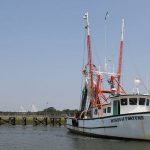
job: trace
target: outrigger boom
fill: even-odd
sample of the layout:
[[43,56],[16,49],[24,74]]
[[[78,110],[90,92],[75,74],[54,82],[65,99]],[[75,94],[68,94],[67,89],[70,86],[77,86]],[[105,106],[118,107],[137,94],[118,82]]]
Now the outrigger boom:
[[121,78],[122,67],[122,63],[123,59],[122,60],[123,54],[123,47],[124,33],[124,19],[122,19],[122,27],[121,34],[120,47],[120,52],[119,61],[118,74],[118,85],[117,94],[120,94]]
[[[87,86],[90,87],[89,92],[90,92],[89,97],[88,95],[91,104],[91,108],[97,107],[99,105],[103,106],[102,104],[108,99],[106,95],[103,94],[108,93],[106,94],[110,93],[112,95],[120,95],[121,93],[125,93],[125,92],[121,86],[121,77],[122,65],[123,49],[124,23],[124,19],[122,19],[121,37],[120,44],[120,48],[119,63],[118,70],[117,74],[108,72],[101,72],[96,69],[95,65],[93,65],[92,58],[91,40],[90,33],[90,29],[89,18],[88,11],[83,18],[84,18],[85,22],[85,28],[87,32],[87,39],[88,57],[88,62],[86,66],[85,67],[83,72],[87,72],[83,75],[85,75]],[[103,76],[107,76],[109,79],[109,85],[112,87],[108,90],[103,89],[102,80],[103,82]],[[101,115],[102,117],[102,112]]]

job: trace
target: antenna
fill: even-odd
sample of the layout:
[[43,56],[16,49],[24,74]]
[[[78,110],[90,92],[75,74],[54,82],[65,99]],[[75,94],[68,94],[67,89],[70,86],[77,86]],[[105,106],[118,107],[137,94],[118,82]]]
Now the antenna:
[[105,56],[105,62],[104,67],[104,71],[107,72],[107,58]]
[[108,25],[108,21],[107,21],[109,17],[109,12],[107,10],[105,17],[105,47],[104,47],[106,51],[107,49],[107,35]]
[[113,62],[113,73],[112,71],[113,75],[115,71],[115,67]]
[[147,96],[149,93],[149,86],[148,81],[149,83],[148,73],[147,76]]

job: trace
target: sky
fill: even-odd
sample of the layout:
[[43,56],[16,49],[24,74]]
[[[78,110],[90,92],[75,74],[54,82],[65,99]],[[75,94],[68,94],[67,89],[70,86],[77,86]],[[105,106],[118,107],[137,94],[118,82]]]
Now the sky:
[[[117,68],[120,41],[121,19],[124,18],[125,22],[124,53],[123,60],[123,82],[125,90],[131,93],[134,86],[133,81],[135,77],[139,77],[146,84],[147,80],[150,81],[150,70],[148,66],[150,65],[150,37],[150,0],[65,0],[1,0],[0,3],[0,111],[19,111],[21,106],[28,111],[32,111],[32,106],[35,106],[37,110],[42,110],[46,107],[54,107],[61,110],[66,108],[73,109],[79,109],[81,90],[83,60],[87,57],[84,56],[85,38],[85,34],[83,18],[84,13],[88,11],[90,19],[91,38],[91,42],[93,53],[93,63],[99,66],[104,64],[104,59],[106,56],[115,63],[115,68]],[[109,18],[105,21],[105,15],[108,10],[109,14]],[[143,88],[141,84],[141,90]]]

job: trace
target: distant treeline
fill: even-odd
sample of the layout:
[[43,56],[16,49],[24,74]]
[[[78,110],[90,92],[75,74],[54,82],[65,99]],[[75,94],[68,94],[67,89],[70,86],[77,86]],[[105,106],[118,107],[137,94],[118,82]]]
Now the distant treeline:
[[53,107],[50,107],[43,110],[44,111],[33,112],[27,111],[29,112],[6,112],[0,111],[0,115],[6,115],[10,116],[25,115],[30,116],[30,115],[34,116],[32,115],[40,115],[45,116],[43,115],[50,116],[60,116],[64,117],[69,116],[73,116],[79,111],[76,109],[72,110],[68,109],[65,109],[61,111],[62,110],[57,110]]

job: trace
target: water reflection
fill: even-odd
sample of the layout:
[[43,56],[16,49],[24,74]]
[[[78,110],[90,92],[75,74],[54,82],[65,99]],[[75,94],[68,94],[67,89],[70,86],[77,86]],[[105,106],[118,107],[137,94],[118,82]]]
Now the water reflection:
[[0,149],[7,150],[94,150],[99,150],[103,149],[108,150],[125,150],[129,149],[136,150],[149,150],[150,144],[150,142],[138,141],[113,140],[109,139],[93,138],[71,134],[68,130],[63,127],[54,127],[46,126],[48,127],[40,126],[35,126],[37,127],[29,126],[0,126]]

